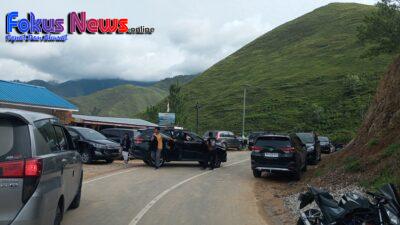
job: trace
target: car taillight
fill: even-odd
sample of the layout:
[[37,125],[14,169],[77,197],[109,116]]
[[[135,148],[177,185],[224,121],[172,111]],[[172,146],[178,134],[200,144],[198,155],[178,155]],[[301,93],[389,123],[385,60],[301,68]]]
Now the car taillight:
[[142,144],[144,140],[142,137],[136,137],[135,140],[135,144]]
[[22,195],[22,202],[25,203],[28,201],[35,191],[39,183],[42,172],[43,166],[43,164],[41,159],[28,159],[25,161],[24,170],[23,190]]
[[22,159],[21,161],[17,161],[3,162],[0,163],[0,177],[3,178],[22,178],[24,174],[24,162]]
[[258,146],[251,146],[251,150],[255,152],[260,152],[262,149],[262,147]]
[[286,153],[291,153],[295,152],[295,148],[293,147],[285,147],[281,148],[282,151]]
[[26,160],[25,165],[25,176],[28,177],[36,177],[41,175],[42,169],[42,161],[38,159],[29,159],[31,160]]

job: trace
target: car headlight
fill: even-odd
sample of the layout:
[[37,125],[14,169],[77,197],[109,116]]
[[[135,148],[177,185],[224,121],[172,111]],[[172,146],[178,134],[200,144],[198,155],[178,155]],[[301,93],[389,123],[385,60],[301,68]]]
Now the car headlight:
[[398,217],[392,212],[388,209],[386,207],[386,212],[390,220],[391,224],[395,225],[399,225],[400,223],[400,221]]
[[92,143],[92,146],[99,149],[103,149],[106,148],[106,145],[96,143]]

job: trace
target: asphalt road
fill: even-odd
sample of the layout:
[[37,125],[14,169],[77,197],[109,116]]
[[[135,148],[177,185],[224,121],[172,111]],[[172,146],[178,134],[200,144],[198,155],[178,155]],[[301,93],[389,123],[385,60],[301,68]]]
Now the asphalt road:
[[132,168],[84,182],[81,206],[77,210],[68,211],[64,217],[63,225],[146,225],[156,224],[161,225],[202,225],[207,224],[214,225],[258,225],[267,224],[262,211],[257,205],[254,193],[254,182],[258,181],[253,178],[250,168],[249,152],[236,152],[228,154],[228,162],[223,164],[223,167],[212,171],[202,171],[197,163],[169,163],[158,171],[144,165],[138,165]]

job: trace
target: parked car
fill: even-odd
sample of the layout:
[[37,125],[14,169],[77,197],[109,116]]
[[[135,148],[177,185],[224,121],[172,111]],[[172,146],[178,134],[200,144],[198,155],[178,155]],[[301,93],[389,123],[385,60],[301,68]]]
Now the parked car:
[[[205,158],[205,154],[208,152],[208,148],[206,142],[200,137],[194,133],[188,131],[180,130],[161,130],[161,134],[163,138],[164,146],[162,153],[161,162],[161,166],[166,162],[177,161],[194,161],[198,162],[202,164]],[[153,134],[153,129],[147,129],[145,130],[139,130],[139,135],[135,139],[135,145],[133,153],[134,157],[138,159],[142,159],[146,164],[153,166],[154,164],[154,160],[151,156],[150,142]],[[218,152],[216,166],[219,167],[222,162],[227,162],[227,155],[225,149],[221,148]]]
[[252,147],[251,160],[251,167],[253,171],[253,175],[257,178],[261,177],[263,171],[274,173],[283,172],[292,175],[295,180],[300,180],[302,172],[307,170],[307,150],[305,145],[295,133],[291,135],[263,135],[258,137]]
[[321,148],[320,143],[315,133],[310,132],[308,133],[296,133],[296,134],[306,146],[307,148],[308,156],[307,154],[308,163],[314,165],[318,164],[319,161],[321,161]]
[[335,152],[335,148],[333,144],[331,142],[328,137],[320,136],[318,138],[319,142],[320,140],[321,152],[326,153],[331,153]]
[[224,148],[229,149],[233,149],[240,150],[242,145],[241,141],[237,138],[233,132],[227,131],[217,131],[213,130],[215,131],[208,131],[204,133],[203,138],[205,140],[209,137],[209,133],[212,132],[214,137],[216,138],[217,142],[219,142]]
[[107,128],[100,131],[103,135],[109,139],[115,141],[113,142],[121,143],[121,142],[123,139],[125,134],[128,134],[132,141],[132,144],[135,136],[135,130],[131,129],[119,128]]
[[75,149],[71,137],[63,125],[61,125],[55,117],[44,114],[4,108],[0,110],[0,208],[0,224],[6,224],[10,225],[19,224],[34,225],[38,224],[45,225],[59,225],[65,212],[69,209],[76,209],[80,205],[83,171],[79,153]]
[[121,157],[120,144],[110,140],[100,133],[92,129],[80,127],[69,126],[67,129],[72,137],[73,140],[77,147],[82,159],[82,163],[91,163],[97,160],[104,160],[108,163],[112,163],[116,159]]

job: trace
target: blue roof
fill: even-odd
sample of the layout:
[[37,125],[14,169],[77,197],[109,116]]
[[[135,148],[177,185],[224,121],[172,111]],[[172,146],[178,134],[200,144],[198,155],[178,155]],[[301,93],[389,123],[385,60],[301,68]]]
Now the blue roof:
[[4,81],[0,80],[0,102],[9,103],[20,104],[34,106],[46,107],[58,109],[63,109],[73,111],[78,111],[78,108],[63,98],[50,91],[44,87],[36,86],[14,82]]

